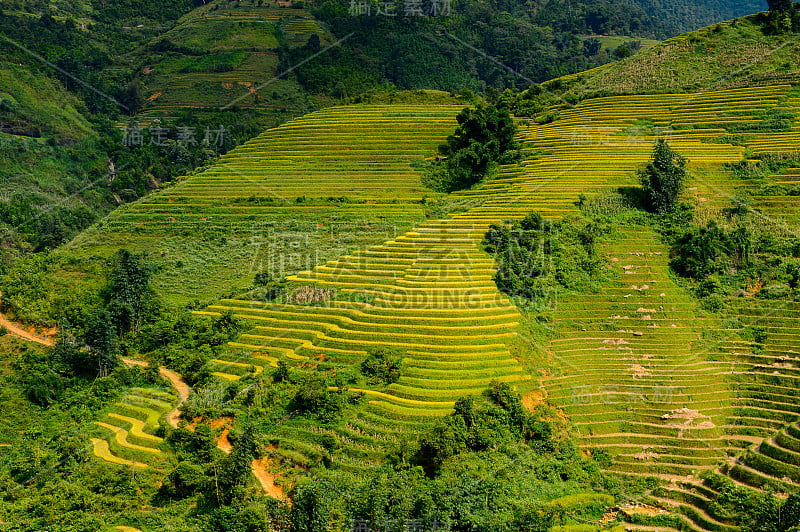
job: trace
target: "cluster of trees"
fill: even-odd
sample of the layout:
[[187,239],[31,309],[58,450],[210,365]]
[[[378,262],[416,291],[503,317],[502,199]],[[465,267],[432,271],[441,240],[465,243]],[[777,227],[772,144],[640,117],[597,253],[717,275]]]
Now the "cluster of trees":
[[494,255],[497,262],[497,271],[494,278],[499,290],[515,298],[519,306],[545,307],[555,299],[560,289],[589,289],[604,276],[606,260],[596,247],[595,243],[598,236],[610,233],[610,226],[580,217],[568,217],[558,222],[544,220],[538,213],[532,213],[514,224],[492,224],[482,243],[486,251]]
[[[238,319],[227,312],[211,320],[192,315],[187,309],[173,311],[162,307],[150,285],[150,280],[154,270],[145,257],[122,249],[111,260],[106,284],[96,293],[79,294],[62,310],[58,341],[51,353],[24,362],[18,372],[26,394],[33,403],[45,406],[57,401],[60,395],[75,378],[80,382],[110,375],[120,366],[120,356],[146,356],[155,364],[169,366],[181,372],[187,382],[194,384],[205,382],[211,378],[207,363],[221,347],[239,334],[242,326]],[[12,289],[3,294],[4,304],[14,303],[19,295]]]
[[[624,489],[603,477],[595,460],[582,456],[553,411],[543,405],[530,412],[509,384],[495,383],[483,394],[458,400],[453,413],[439,421],[419,438],[403,438],[389,456],[387,462],[370,473],[354,475],[339,469],[327,469],[333,456],[340,452],[339,443],[329,432],[349,417],[345,414],[357,395],[328,388],[359,381],[364,376],[343,374],[340,367],[278,367],[269,379],[232,383],[225,408],[247,417],[246,427],[253,427],[251,444],[261,451],[284,445],[280,432],[273,430],[287,422],[299,427],[303,417],[323,427],[306,433],[303,445],[320,449],[320,455],[303,464],[312,474],[295,475],[291,509],[279,504],[269,507],[256,507],[244,491],[220,489],[234,496],[217,496],[217,483],[234,468],[214,460],[210,442],[201,455],[183,454],[181,445],[176,448],[181,461],[161,491],[173,501],[195,497],[199,509],[215,523],[223,514],[228,522],[211,525],[207,530],[262,530],[253,523],[272,530],[291,532],[316,532],[320,530],[352,530],[357,522],[376,530],[389,526],[403,528],[408,523],[419,523],[427,529],[474,530],[546,530],[566,519],[565,508],[550,507],[546,503],[553,493],[573,493],[585,490]],[[603,507],[577,508],[568,509],[588,519],[598,519]],[[391,350],[369,356],[362,371],[391,356]],[[178,430],[168,440],[194,442],[198,436]],[[235,449],[246,428],[232,431]],[[288,442],[288,450],[298,443]],[[544,487],[549,495],[542,497]]]
[[465,108],[457,116],[458,125],[454,133],[448,137],[446,145],[440,146],[440,156],[427,167],[422,180],[424,185],[441,192],[451,192],[469,188],[477,184],[489,174],[496,164],[512,163],[519,158],[519,147],[514,138],[516,126],[507,109],[493,105],[479,105],[475,108]]
[[[425,0],[419,6],[424,16],[405,16],[404,3],[398,2],[393,16],[383,16],[378,4],[371,4],[369,13],[353,13],[348,0],[328,0],[318,4],[313,12],[317,18],[328,24],[336,37],[348,37],[343,43],[295,69],[294,75],[308,92],[328,94],[336,98],[351,97],[372,90],[427,88],[454,91],[465,87],[484,92],[490,87],[499,90],[506,88],[524,89],[530,84],[585,70],[634,53],[636,49],[635,39],[619,47],[611,54],[601,52],[594,41],[581,41],[580,35],[628,35],[634,37],[663,39],[717,22],[763,10],[760,0],[699,2],[690,1],[634,0],[619,2],[604,0],[577,0],[566,5],[560,2],[541,2],[530,10],[522,4],[501,0],[460,0],[447,3],[450,15],[441,15],[441,1]],[[312,38],[306,49],[285,47],[281,51],[280,72],[294,67],[320,49],[319,42]]]
[[772,29],[779,33],[787,33],[793,31],[800,31],[800,7],[792,0],[767,0],[769,7],[769,24]]
[[[568,7],[556,2],[542,3],[531,10],[517,3],[500,0],[460,0],[447,3],[449,13],[441,14],[441,1],[425,0],[419,4],[423,16],[405,16],[404,4],[399,1],[395,7],[396,16],[382,16],[374,3],[369,14],[354,15],[347,0],[328,0],[319,4],[313,12],[315,16],[329,25],[334,35],[347,38],[343,43],[295,69],[294,74],[307,91],[332,95],[337,98],[352,97],[364,92],[395,87],[402,90],[423,88],[455,91],[465,87],[483,92],[488,88],[526,88],[532,80],[541,81],[584,70],[614,59],[606,54],[587,53],[579,36],[589,34],[612,34],[645,37],[666,37],[678,33],[664,20],[675,21],[676,11],[647,13],[635,3],[621,3],[604,0],[583,0],[571,3]],[[293,67],[319,50],[319,41],[312,38],[305,49],[287,47],[281,50],[280,71]],[[689,29],[682,20],[677,26]]]
[[[83,139],[72,145],[32,142],[25,139],[0,139],[0,148],[4,155],[4,163],[0,169],[0,185],[12,189],[0,199],[0,236],[5,244],[0,252],[0,273],[11,256],[23,251],[44,251],[61,245],[121,203],[133,201],[159,187],[210,163],[233,147],[259,133],[263,126],[260,118],[247,111],[235,110],[225,113],[182,112],[157,141],[149,128],[140,128],[141,144],[131,145],[125,137],[135,131],[133,123],[128,132],[122,131],[110,123],[95,123],[99,136]],[[192,132],[191,142],[184,142],[178,137],[179,131]],[[207,131],[213,132],[213,142],[204,142]],[[53,180],[53,172],[59,173],[59,180]],[[47,184],[37,187],[36,180]]]

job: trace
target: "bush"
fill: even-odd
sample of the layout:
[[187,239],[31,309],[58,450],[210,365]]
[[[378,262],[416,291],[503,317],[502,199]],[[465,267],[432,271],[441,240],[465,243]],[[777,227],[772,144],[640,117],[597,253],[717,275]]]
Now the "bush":
[[423,184],[435,190],[446,193],[469,188],[483,179],[495,163],[511,162],[518,158],[518,146],[514,139],[516,127],[507,109],[500,109],[495,106],[479,106],[474,109],[464,108],[457,117],[458,125],[453,135],[448,136],[447,144],[440,147],[441,157],[433,164],[429,166],[423,177]]
[[538,305],[545,305],[554,297],[558,288],[577,289],[586,289],[603,274],[605,259],[596,251],[595,237],[608,231],[607,227],[580,217],[569,217],[557,223],[546,221],[536,213],[532,213],[513,225],[491,225],[483,241],[484,250],[495,256],[498,266],[494,279],[499,290],[513,297],[518,297]]
[[325,381],[321,376],[312,375],[305,380],[295,394],[291,402],[291,409],[298,412],[315,418],[322,422],[332,422],[340,416],[348,401],[348,393],[341,390],[329,390]]
[[361,363],[360,368],[362,374],[366,377],[369,384],[390,384],[396,382],[400,377],[401,357],[397,351],[393,349],[385,347],[380,347],[369,350],[367,358]]

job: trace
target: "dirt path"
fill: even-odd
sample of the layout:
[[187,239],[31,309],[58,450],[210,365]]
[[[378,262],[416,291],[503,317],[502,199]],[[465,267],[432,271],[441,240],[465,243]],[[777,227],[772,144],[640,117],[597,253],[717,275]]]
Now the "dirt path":
[[159,369],[160,374],[165,378],[169,380],[172,385],[177,391],[179,395],[179,402],[173,410],[168,413],[167,418],[168,423],[172,428],[177,428],[180,418],[180,408],[188,398],[191,391],[191,387],[183,381],[179,374],[162,366]]
[[266,458],[259,459],[254,459],[252,462],[252,470],[255,477],[256,477],[266,494],[274,498],[284,500],[287,498],[282,488],[275,483],[275,476],[267,471],[266,466],[268,462]]
[[[179,402],[174,409],[167,414],[167,422],[172,428],[177,428],[180,418],[180,408],[188,398],[191,391],[191,387],[183,381],[180,375],[173,371],[161,366],[159,369],[159,373],[170,382],[179,394]],[[142,367],[147,367],[148,363],[144,361],[122,357],[122,362],[129,365],[134,365]]]
[[[168,422],[173,428],[177,428],[180,417],[179,409],[188,398],[192,388],[183,381],[179,374],[162,366],[159,370],[160,374],[168,380],[178,392],[180,400],[178,404],[167,416]],[[267,459],[254,459],[252,463],[252,470],[254,475],[267,495],[280,499],[287,499],[281,487],[275,484],[275,476],[266,470]],[[228,437],[229,429],[225,428],[217,439],[217,447],[228,455],[233,447]],[[127,358],[120,359],[126,364],[146,367],[149,363],[139,360]]]
[[[266,457],[261,459],[253,459],[251,465],[252,471],[254,475],[259,482],[264,492],[268,495],[278,499],[286,499],[286,496],[282,488],[275,483],[276,476],[267,471],[269,462]],[[225,427],[217,438],[217,447],[225,453],[229,454],[233,448],[229,438],[229,428]],[[219,428],[225,424],[232,422],[233,418],[225,417],[211,422],[212,428]]]
[[18,324],[9,320],[4,314],[0,313],[0,326],[4,326],[11,335],[30,341],[51,347],[55,345],[55,342],[51,339],[38,336],[28,331]]

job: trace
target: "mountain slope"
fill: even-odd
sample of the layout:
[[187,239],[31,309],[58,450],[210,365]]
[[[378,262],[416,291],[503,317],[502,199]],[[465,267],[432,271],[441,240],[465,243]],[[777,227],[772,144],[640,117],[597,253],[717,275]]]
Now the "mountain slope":
[[800,81],[800,66],[795,59],[800,53],[800,46],[794,34],[774,35],[767,29],[765,16],[758,14],[721,23],[670,39],[621,61],[571,76],[565,76],[543,85],[561,94],[585,95],[595,93],[628,94],[702,91]]

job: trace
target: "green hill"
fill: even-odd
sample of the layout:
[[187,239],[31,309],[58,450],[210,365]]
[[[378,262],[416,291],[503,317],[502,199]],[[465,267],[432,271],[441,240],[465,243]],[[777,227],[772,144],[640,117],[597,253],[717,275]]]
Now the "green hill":
[[7,134],[35,137],[55,137],[64,142],[73,142],[94,133],[91,126],[82,113],[86,111],[80,99],[66,90],[56,81],[34,73],[22,66],[0,62],[0,131]]
[[558,93],[579,95],[603,93],[612,94],[637,94],[702,91],[792,82],[799,80],[800,68],[795,60],[800,50],[794,34],[776,35],[767,28],[765,14],[759,14],[718,24],[676,37],[644,50],[629,58],[585,72],[556,79],[544,84]]
[[293,80],[277,79],[280,47],[304,46],[314,34],[322,46],[333,43],[333,38],[306,10],[252,2],[235,4],[217,1],[201,6],[180,19],[174,27],[125,59],[138,71],[147,98],[139,117],[147,121],[153,118],[170,119],[178,110],[189,109],[217,110],[232,106],[291,116],[303,114],[312,108],[301,87]]
[[[410,165],[434,153],[455,125],[454,117],[460,108],[446,95],[439,96],[446,103],[428,107],[421,105],[370,105],[337,107],[311,114],[268,131],[222,157],[214,166],[127,206],[122,207],[57,253],[67,258],[81,257],[90,262],[109,256],[121,247],[149,252],[161,269],[155,282],[160,293],[170,304],[181,305],[196,300],[209,301],[250,288],[255,274],[265,271],[279,277],[407,230],[424,217],[425,198],[431,199],[439,195],[421,186],[418,171]],[[37,306],[19,300],[18,309]],[[291,255],[280,256],[286,249],[292,249]]]

